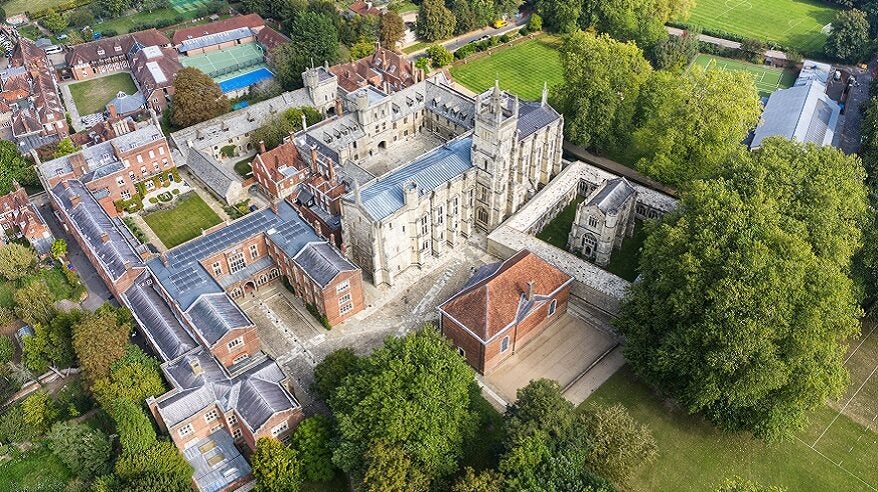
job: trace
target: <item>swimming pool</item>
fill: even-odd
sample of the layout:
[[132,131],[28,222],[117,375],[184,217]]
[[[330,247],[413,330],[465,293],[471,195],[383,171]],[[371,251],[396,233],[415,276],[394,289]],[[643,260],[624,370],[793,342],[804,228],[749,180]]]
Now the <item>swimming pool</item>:
[[227,93],[250,86],[263,81],[274,77],[274,75],[267,67],[262,67],[256,70],[242,74],[219,83],[219,86],[223,93]]

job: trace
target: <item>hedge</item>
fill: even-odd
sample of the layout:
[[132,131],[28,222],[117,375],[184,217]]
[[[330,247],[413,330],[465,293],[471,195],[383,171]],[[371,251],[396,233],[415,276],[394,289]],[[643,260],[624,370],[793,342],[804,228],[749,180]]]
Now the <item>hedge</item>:
[[58,5],[51,9],[44,9],[34,12],[28,12],[28,17],[32,20],[40,19],[46,16],[49,10],[53,10],[58,13],[61,13],[72,9],[90,4],[93,0],[69,0]]

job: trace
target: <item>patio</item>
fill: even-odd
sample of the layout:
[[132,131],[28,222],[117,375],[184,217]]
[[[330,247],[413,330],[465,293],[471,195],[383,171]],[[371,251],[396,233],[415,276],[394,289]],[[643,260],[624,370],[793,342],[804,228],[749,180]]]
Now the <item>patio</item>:
[[181,196],[193,189],[184,182],[177,182],[175,181],[164,187],[159,187],[147,192],[142,201],[144,210],[148,211],[169,204]]

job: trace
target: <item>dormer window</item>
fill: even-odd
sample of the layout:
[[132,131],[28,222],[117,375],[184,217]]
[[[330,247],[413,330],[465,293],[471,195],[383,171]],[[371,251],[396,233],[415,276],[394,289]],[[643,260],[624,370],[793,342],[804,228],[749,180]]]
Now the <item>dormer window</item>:
[[122,47],[120,46],[115,46],[114,49],[115,52],[122,52]]
[[105,51],[102,49],[98,49],[97,52],[98,55],[101,56],[105,55]]

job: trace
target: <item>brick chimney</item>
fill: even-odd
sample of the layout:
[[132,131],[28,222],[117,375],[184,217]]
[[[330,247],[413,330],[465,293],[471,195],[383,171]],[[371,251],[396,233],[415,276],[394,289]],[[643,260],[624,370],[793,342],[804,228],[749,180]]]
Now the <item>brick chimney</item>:
[[331,160],[328,164],[328,177],[329,181],[333,182],[335,177],[334,170],[334,165],[332,161]]
[[188,361],[194,375],[199,377],[204,372],[202,366],[201,368],[200,362],[197,358],[193,357],[188,360]]
[[261,153],[266,153],[266,148],[264,140],[260,140],[259,143],[260,154]]
[[74,207],[78,206],[81,201],[81,198],[77,193],[70,198],[71,203],[71,207]]
[[313,174],[318,175],[320,174],[319,170],[318,161],[318,155],[316,147],[312,146],[310,150],[311,156],[311,169]]
[[337,116],[341,116],[343,114],[343,110],[342,103],[340,98],[336,98],[335,103],[335,113]]
[[534,297],[534,288],[535,282],[532,280],[528,282],[527,299],[528,301],[532,301]]
[[167,251],[161,253],[161,260],[164,266],[167,267],[168,265]]
[[62,182],[62,188],[66,190],[67,189],[69,189],[70,185],[68,180],[66,180]]
[[279,211],[278,200],[272,200],[271,203],[271,209],[276,215]]
[[109,114],[109,119],[112,120],[116,119],[118,115],[117,112],[115,105],[111,104],[107,106]]
[[330,233],[330,236],[329,241],[332,246],[335,246],[335,235],[334,233]]

